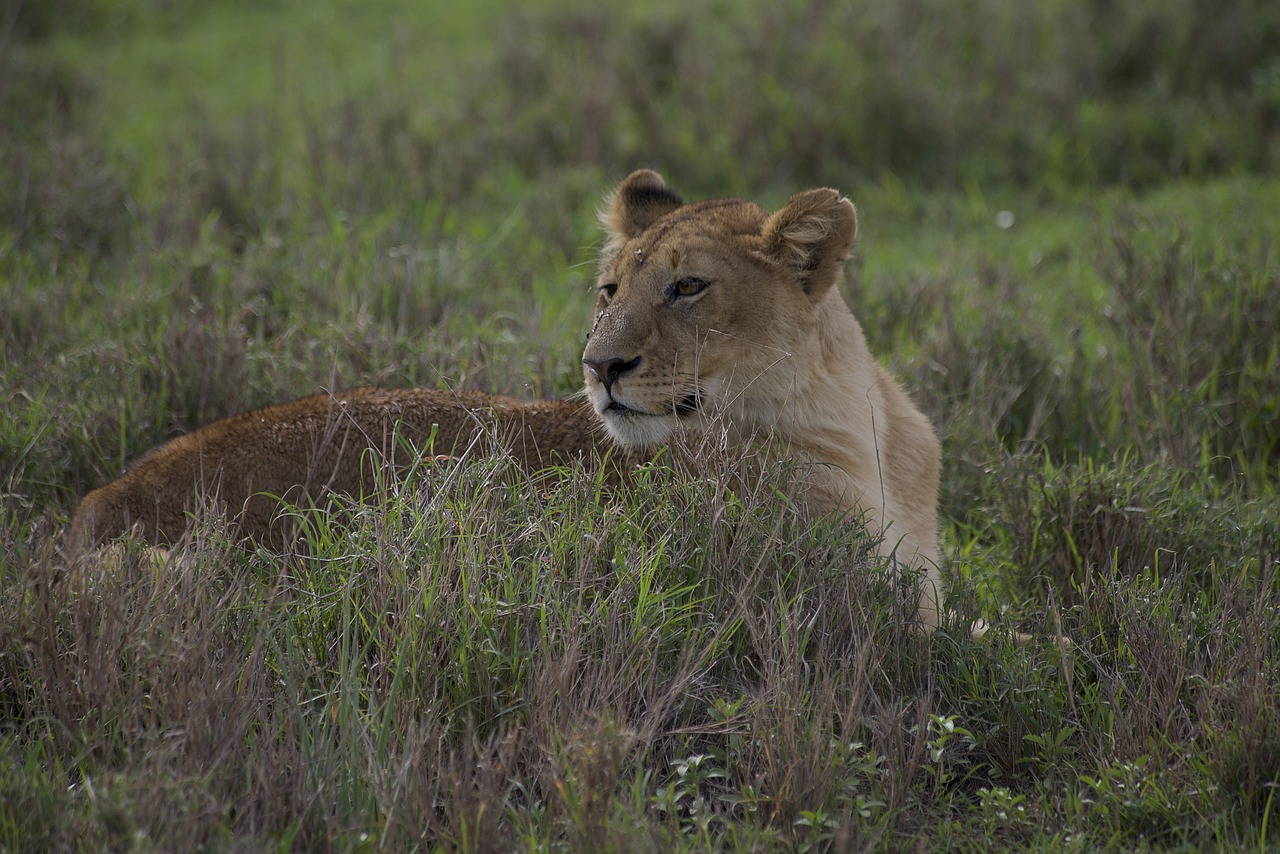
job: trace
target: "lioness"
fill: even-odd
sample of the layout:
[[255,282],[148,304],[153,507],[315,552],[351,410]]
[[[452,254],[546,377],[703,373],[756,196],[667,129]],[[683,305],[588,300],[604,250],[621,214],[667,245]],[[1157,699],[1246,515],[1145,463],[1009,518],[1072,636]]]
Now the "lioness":
[[319,502],[327,491],[358,495],[369,489],[370,451],[394,467],[412,453],[457,454],[476,442],[499,441],[530,469],[595,456],[613,442],[626,448],[653,449],[671,440],[677,431],[718,431],[740,447],[779,447],[800,463],[802,502],[819,512],[859,512],[882,541],[881,553],[925,571],[918,616],[923,629],[937,627],[942,584],[936,507],[941,449],[929,422],[869,353],[862,330],[835,287],[857,231],[855,207],[831,188],[798,193],[773,214],[750,202],[729,199],[687,204],[656,173],[642,169],[623,180],[600,215],[608,236],[600,264],[595,317],[582,358],[587,402],[525,402],[468,392],[369,389],[323,394],[218,421],[150,451],[114,482],[84,496],[72,523],[72,542],[100,543],[136,526],[151,541],[172,542],[182,535],[196,506],[211,504],[227,509],[245,536],[286,544],[290,535],[278,501]]

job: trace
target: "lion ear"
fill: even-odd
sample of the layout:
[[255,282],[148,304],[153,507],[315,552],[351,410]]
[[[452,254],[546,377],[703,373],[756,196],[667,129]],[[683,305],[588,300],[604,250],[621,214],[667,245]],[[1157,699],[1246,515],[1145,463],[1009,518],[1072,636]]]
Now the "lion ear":
[[857,232],[856,212],[851,202],[832,189],[816,189],[793,195],[784,207],[769,217],[762,231],[766,253],[796,274],[807,294],[814,300],[820,299],[837,280]]
[[680,196],[668,187],[658,173],[650,170],[637,170],[621,182],[606,202],[600,217],[603,225],[609,233],[609,241],[611,245],[623,243],[639,235],[660,218],[684,205]]

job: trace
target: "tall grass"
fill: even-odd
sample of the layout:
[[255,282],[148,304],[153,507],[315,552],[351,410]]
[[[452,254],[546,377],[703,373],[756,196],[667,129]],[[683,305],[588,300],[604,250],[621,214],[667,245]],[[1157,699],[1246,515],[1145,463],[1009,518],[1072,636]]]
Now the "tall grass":
[[[160,38],[204,45],[201,62],[257,61],[215,54],[234,39],[232,7],[18,4],[0,48],[0,358],[0,848],[561,848],[595,850],[1246,847],[1271,846],[1280,759],[1277,609],[1280,259],[1268,223],[1280,214],[1275,168],[1277,21],[1273,4],[981,5],[720,4],[709,11],[654,3],[618,15],[558,4],[501,15],[496,42],[437,43],[433,67],[469,70],[437,88],[410,61],[355,98],[240,92],[201,97],[138,86],[130,125],[109,112]],[[839,185],[859,203],[864,235],[844,288],[876,351],[900,373],[945,437],[944,515],[957,624],[925,639],[900,620],[909,591],[891,586],[855,523],[803,518],[773,490],[786,468],[742,480],[750,461],[724,459],[697,478],[658,462],[617,487],[584,470],[522,473],[501,457],[422,467],[373,502],[305,514],[306,555],[242,551],[212,517],[168,557],[131,543],[87,559],[61,554],[60,533],[77,496],[152,445],[213,418],[294,395],[360,383],[458,385],[534,397],[576,390],[599,193],[634,165],[660,166],[689,195],[743,193],[770,203],[809,185]],[[973,645],[957,627],[977,613],[1000,626],[992,643]],[[379,25],[342,5],[335,44]],[[300,12],[287,1],[259,12],[279,24]],[[1007,627],[1042,639],[1019,649],[1002,640]],[[449,20],[448,32],[484,32],[486,21]],[[110,48],[119,76],[90,74]]]
[[876,179],[886,172],[937,188],[969,180],[1015,182],[1058,191],[1086,184],[1155,184],[1172,175],[1200,177],[1274,165],[1273,133],[1277,116],[1275,36],[1280,35],[1280,17],[1265,3],[1128,4],[1043,3],[1012,9],[1001,3],[833,3],[804,1],[759,7],[719,3],[713,12],[685,5],[628,16],[602,10],[516,17],[505,30],[501,85],[474,99],[470,123],[531,175],[563,162],[598,161],[616,171],[636,159],[698,165],[686,179],[700,188],[820,183],[836,173]]

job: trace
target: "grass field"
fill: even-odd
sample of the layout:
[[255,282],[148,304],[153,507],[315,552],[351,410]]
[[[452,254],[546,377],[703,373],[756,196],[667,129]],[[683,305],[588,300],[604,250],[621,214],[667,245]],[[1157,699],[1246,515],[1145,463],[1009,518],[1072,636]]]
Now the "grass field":
[[[582,4],[49,0],[14,4],[0,26],[0,850],[429,850],[1274,849],[1280,847],[1280,67],[1280,6],[1270,2],[1000,3],[646,2],[607,12]],[[239,549],[212,518],[162,565],[134,542],[99,560],[69,561],[60,538],[78,497],[166,438],[249,407],[357,384],[468,387],[526,397],[564,397],[578,390],[601,194],[637,165],[657,168],[689,198],[742,194],[770,206],[809,186],[837,186],[857,203],[863,231],[842,287],[877,355],[899,375],[945,440],[942,510],[957,612],[999,625],[996,639],[975,645],[958,624],[923,639],[896,619],[903,605],[854,527],[805,521],[766,487],[740,492],[653,466],[619,490],[586,471],[526,474],[500,458],[419,470],[376,503],[308,517],[306,558]],[[1018,648],[1005,629],[1046,638]]]

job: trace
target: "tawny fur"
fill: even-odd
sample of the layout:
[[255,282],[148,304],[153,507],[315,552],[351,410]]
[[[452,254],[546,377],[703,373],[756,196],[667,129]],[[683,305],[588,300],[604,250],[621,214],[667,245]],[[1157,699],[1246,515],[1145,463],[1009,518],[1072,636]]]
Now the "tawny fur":
[[720,200],[686,205],[655,173],[642,169],[621,182],[600,214],[607,233],[595,319],[583,357],[588,403],[526,402],[465,392],[365,389],[316,396],[218,421],[153,450],[117,480],[85,496],[72,523],[72,542],[101,543],[136,525],[153,542],[175,542],[187,528],[191,511],[207,503],[230,514],[243,533],[263,542],[288,543],[277,496],[302,505],[321,502],[328,491],[360,496],[370,491],[370,451],[393,466],[406,461],[405,441],[419,453],[453,455],[496,438],[530,469],[595,456],[612,442],[637,449],[657,449],[681,430],[696,435],[718,430],[740,448],[781,447],[804,468],[798,497],[814,511],[861,513],[882,542],[882,554],[925,571],[918,617],[923,628],[937,627],[942,586],[936,506],[941,448],[928,421],[870,355],[861,328],[835,287],[858,228],[853,204],[831,189],[800,192],[775,214],[746,201]]
[[410,463],[413,453],[454,456],[494,451],[498,443],[528,470],[578,462],[605,450],[609,445],[588,407],[581,403],[554,401],[529,402],[479,393],[416,389],[355,388],[338,394],[321,394],[220,420],[149,451],[116,480],[84,496],[75,515],[70,536],[74,544],[103,543],[135,527],[149,542],[173,544],[184,534],[196,509],[214,509],[230,516],[243,536],[279,547],[289,546],[294,532],[281,500],[302,507],[322,503],[329,492],[358,497],[375,490],[375,471],[391,472]]

